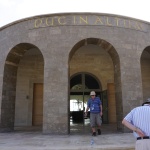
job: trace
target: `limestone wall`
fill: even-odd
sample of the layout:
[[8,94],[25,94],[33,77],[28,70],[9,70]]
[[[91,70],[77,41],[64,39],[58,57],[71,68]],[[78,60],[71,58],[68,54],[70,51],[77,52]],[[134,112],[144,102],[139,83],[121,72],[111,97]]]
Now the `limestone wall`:
[[[6,128],[13,125],[14,117],[14,104],[16,100],[19,100],[16,104],[18,108],[21,105],[27,105],[25,95],[27,96],[30,91],[30,81],[37,80],[44,80],[44,90],[43,105],[44,109],[43,116],[43,133],[59,133],[64,134],[68,133],[69,127],[69,119],[68,115],[69,109],[69,86],[70,76],[78,72],[87,72],[92,73],[100,80],[103,89],[107,89],[107,83],[114,82],[115,87],[116,103],[117,126],[119,131],[123,129],[121,122],[124,115],[134,107],[139,105],[143,102],[143,93],[145,98],[150,96],[147,91],[149,90],[149,81],[147,72],[149,64],[149,57],[148,60],[142,57],[142,65],[141,64],[141,55],[145,48],[150,45],[150,28],[149,23],[142,21],[130,18],[119,16],[104,14],[80,13],[58,14],[39,16],[25,19],[15,22],[0,29],[0,82],[0,90],[1,120],[1,124]],[[43,62],[41,59],[34,61],[34,58],[31,62],[30,56],[26,57],[25,53],[28,51],[32,52],[33,48],[37,48],[43,56]],[[30,125],[31,116],[30,112],[22,121],[16,121],[16,124],[23,124],[27,121]],[[18,91],[19,87],[19,83],[22,83],[25,93],[20,94]],[[44,66],[39,73],[33,62],[40,66]],[[6,78],[6,72],[9,72],[9,78],[13,79],[13,83]],[[20,113],[19,115],[16,110],[16,118],[21,118]],[[23,106],[24,113],[27,115],[27,109]],[[24,100],[18,104],[21,96]],[[12,115],[7,111],[12,109]],[[24,68],[20,68],[22,64],[28,62],[24,64]],[[14,69],[10,70],[11,65]],[[44,75],[42,76],[42,71],[44,71]],[[22,77],[18,76],[22,73]],[[13,99],[11,103],[9,99]],[[141,72],[141,66],[142,66],[142,75]],[[147,49],[148,53],[149,54],[149,49]],[[146,84],[145,79],[148,81]],[[17,81],[17,87],[15,81]],[[10,106],[9,110],[7,106]]]

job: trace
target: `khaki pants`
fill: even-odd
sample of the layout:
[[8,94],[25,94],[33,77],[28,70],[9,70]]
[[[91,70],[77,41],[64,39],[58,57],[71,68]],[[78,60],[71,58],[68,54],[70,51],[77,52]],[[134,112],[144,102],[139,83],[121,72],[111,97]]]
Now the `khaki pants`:
[[136,141],[135,150],[150,150],[150,139],[140,139],[142,140],[138,140]]

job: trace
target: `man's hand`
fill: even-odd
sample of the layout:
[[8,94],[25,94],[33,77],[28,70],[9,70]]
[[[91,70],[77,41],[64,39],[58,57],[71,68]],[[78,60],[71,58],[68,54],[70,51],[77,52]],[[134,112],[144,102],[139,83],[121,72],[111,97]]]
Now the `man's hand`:
[[100,113],[100,116],[102,116],[103,112],[102,114],[102,110]]
[[87,117],[87,112],[85,112],[85,117]]
[[137,127],[135,132],[141,137],[147,136],[138,128]]
[[122,124],[124,125],[131,130],[135,132],[141,137],[142,137],[146,135],[142,132],[143,131],[133,125],[129,122],[127,120],[123,119]]

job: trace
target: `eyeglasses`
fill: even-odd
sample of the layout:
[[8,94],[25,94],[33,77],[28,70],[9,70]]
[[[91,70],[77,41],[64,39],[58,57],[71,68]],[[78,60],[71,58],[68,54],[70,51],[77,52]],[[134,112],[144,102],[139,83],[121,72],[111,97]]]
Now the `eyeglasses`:
[[96,95],[92,95],[90,96],[94,96]]

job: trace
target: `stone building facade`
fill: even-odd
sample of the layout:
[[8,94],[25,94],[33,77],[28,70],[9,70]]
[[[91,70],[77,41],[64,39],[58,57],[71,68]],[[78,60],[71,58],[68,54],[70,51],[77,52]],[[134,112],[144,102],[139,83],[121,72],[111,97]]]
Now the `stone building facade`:
[[58,134],[68,134],[70,129],[70,96],[80,95],[86,103],[90,90],[95,90],[102,98],[104,106],[104,119],[108,124],[115,123],[118,131],[128,132],[122,125],[121,122],[124,116],[133,108],[141,104],[146,98],[150,97],[150,23],[127,17],[107,14],[91,13],[62,13],[60,14],[52,14],[37,16],[20,20],[12,23],[0,28],[0,86],[0,127],[2,131],[14,130],[14,126],[23,126],[42,125],[42,129],[43,133]]

